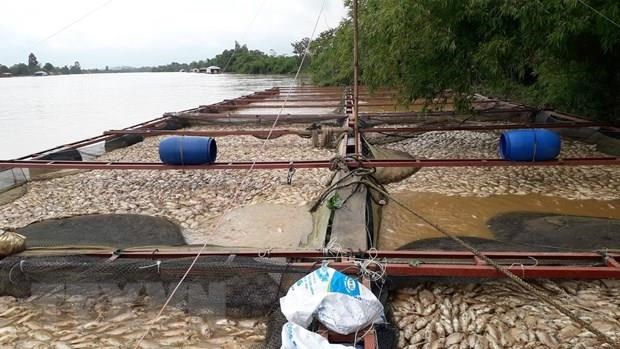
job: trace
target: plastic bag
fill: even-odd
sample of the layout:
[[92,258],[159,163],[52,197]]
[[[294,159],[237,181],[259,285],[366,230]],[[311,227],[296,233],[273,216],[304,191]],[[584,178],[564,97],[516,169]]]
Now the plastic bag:
[[281,309],[288,321],[306,328],[310,325],[314,316],[330,330],[345,335],[358,331],[380,320],[383,314],[383,306],[370,290],[354,279],[329,267],[324,266],[306,276],[290,287],[286,295],[280,299]]
[[24,251],[26,247],[25,242],[26,237],[22,235],[12,231],[6,231],[0,230],[0,256],[7,256]]
[[349,349],[354,347],[338,344],[330,344],[327,339],[316,333],[310,331],[300,326],[290,322],[287,322],[282,329],[282,344],[281,349]]

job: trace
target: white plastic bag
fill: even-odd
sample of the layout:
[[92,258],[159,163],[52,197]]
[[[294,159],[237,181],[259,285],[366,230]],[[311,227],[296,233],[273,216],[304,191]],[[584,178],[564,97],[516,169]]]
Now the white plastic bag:
[[327,339],[316,333],[310,331],[300,326],[290,322],[287,322],[282,329],[282,342],[281,349],[350,349],[354,347],[350,346],[347,346],[339,344],[330,344]]
[[280,299],[281,309],[288,321],[307,328],[315,315],[320,322],[332,331],[345,335],[353,333],[379,321],[383,313],[383,306],[370,290],[354,279],[329,267],[324,266],[306,276],[290,287],[286,295]]

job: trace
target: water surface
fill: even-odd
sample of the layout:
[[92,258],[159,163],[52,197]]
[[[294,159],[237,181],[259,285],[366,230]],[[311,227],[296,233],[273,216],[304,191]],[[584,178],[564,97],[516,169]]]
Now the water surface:
[[161,116],[165,112],[178,111],[235,97],[276,86],[288,86],[294,82],[290,76],[245,75],[227,74],[213,75],[189,73],[124,73],[120,74],[92,74],[37,77],[21,77],[0,79],[0,159],[14,158],[100,134],[105,130],[122,128]]

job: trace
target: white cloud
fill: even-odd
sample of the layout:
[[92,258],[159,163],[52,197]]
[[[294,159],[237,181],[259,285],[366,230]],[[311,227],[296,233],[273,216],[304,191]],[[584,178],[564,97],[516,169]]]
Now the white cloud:
[[[84,67],[100,67],[106,65],[148,65],[163,64],[173,61],[186,61],[210,57],[233,45],[234,40],[244,41],[249,47],[266,51],[273,49],[279,53],[291,53],[290,42],[310,35],[323,0],[114,0],[91,15],[46,41],[41,41],[101,5],[106,4],[107,0],[33,0],[27,1],[7,0],[2,3],[3,18],[0,24],[0,40],[3,44],[0,53],[0,63],[11,64],[25,61],[29,51],[34,51],[40,61],[63,65],[79,60]],[[345,14],[342,0],[326,0],[324,18],[319,21],[317,32],[336,25]]]

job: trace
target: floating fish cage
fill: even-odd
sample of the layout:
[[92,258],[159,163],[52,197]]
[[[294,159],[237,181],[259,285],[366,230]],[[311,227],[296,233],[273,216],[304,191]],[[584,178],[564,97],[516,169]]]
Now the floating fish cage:
[[[188,317],[178,327],[160,324],[157,345],[234,345],[222,338],[243,337],[246,345],[280,348],[280,332],[285,321],[279,309],[279,299],[302,277],[324,264],[356,277],[374,292],[386,308],[385,322],[368,328],[359,336],[338,336],[315,323],[310,327],[335,342],[362,345],[366,348],[389,348],[426,343],[438,347],[490,345],[487,332],[494,332],[492,342],[507,347],[523,342],[520,332],[507,337],[496,338],[505,326],[494,322],[478,324],[470,315],[496,316],[490,311],[464,305],[463,297],[490,299],[489,293],[469,285],[514,275],[552,293],[563,287],[536,279],[620,279],[620,255],[611,251],[482,250],[471,240],[450,251],[377,249],[383,206],[394,201],[385,185],[406,179],[425,167],[472,168],[602,166],[620,166],[613,135],[618,125],[586,121],[574,116],[477,95],[471,98],[472,112],[462,113],[445,104],[433,111],[425,101],[415,101],[405,107],[397,103],[394,91],[361,89],[356,101],[350,88],[276,87],[231,100],[173,113],[121,130],[108,130],[102,135],[16,159],[0,161],[0,184],[6,193],[34,179],[51,178],[88,170],[147,171],[154,174],[171,173],[282,170],[289,185],[299,169],[324,169],[319,177],[327,181],[308,206],[313,213],[312,229],[296,246],[248,248],[193,244],[178,246],[135,246],[72,244],[72,238],[48,245],[30,246],[25,251],[0,259],[0,293],[33,301],[42,300],[102,311],[97,321],[81,329],[99,345],[115,345],[101,341],[107,332],[133,344],[140,338],[129,332],[150,333],[148,322],[162,314],[145,306],[148,299],[159,305],[168,301]],[[405,152],[380,148],[382,137],[413,137],[430,132],[509,130],[529,130],[536,134],[540,128],[544,134],[593,129],[595,142],[602,142],[611,155],[602,157],[557,157],[558,148],[544,159],[538,158],[542,144],[535,142],[527,158],[443,158],[419,158]],[[269,159],[269,141],[287,135],[298,136],[334,157],[317,159],[310,154],[300,159]],[[196,137],[189,155],[181,140],[163,151],[170,162],[147,157],[138,162],[113,155],[162,136]],[[261,159],[226,159],[226,144],[215,145],[215,138],[253,136],[258,140],[254,148],[264,150]],[[0,309],[19,324],[29,324],[29,317],[0,302]],[[132,310],[128,313],[119,312],[110,295],[133,298],[121,305]],[[496,295],[517,290],[492,280],[489,287]],[[528,341],[536,341],[548,346],[555,342],[544,334],[525,337]],[[88,342],[76,337],[56,340],[87,348]],[[224,186],[225,176],[211,175],[200,179]],[[459,317],[456,323],[447,325],[433,318]],[[191,191],[196,189],[181,179],[173,184]],[[131,332],[123,331],[120,322],[134,321]],[[16,330],[10,333],[11,344],[23,340]],[[224,199],[248,204],[233,193]],[[198,222],[184,220],[185,228],[193,228]],[[239,318],[261,318],[255,322],[245,323]],[[221,319],[207,323],[201,317]],[[200,205],[200,197],[188,206]],[[284,143],[289,148],[295,148],[297,143]],[[242,176],[241,185],[252,180]],[[110,328],[99,320],[108,319]]]

